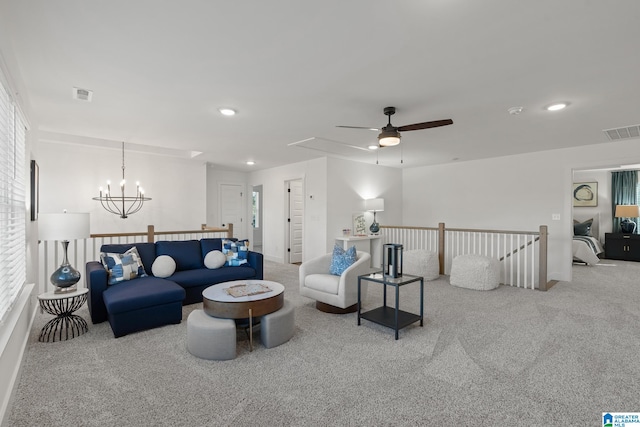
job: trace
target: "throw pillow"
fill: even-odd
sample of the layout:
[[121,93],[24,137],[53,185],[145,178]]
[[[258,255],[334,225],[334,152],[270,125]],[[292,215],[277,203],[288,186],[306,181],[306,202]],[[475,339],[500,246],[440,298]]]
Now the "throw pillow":
[[249,248],[249,239],[239,240],[223,239],[222,244],[222,251],[225,256],[227,260],[225,264],[227,266],[239,266],[248,262],[247,260]]
[[577,236],[591,236],[591,229],[593,221],[593,219],[590,219],[583,222],[579,222],[576,220],[574,220],[574,235]]
[[216,269],[222,267],[226,263],[227,259],[225,255],[220,251],[214,250],[211,251],[205,256],[204,261],[205,266],[209,269]]
[[357,253],[355,245],[345,250],[337,244],[334,247],[330,268],[330,273],[334,275],[340,275],[349,267],[356,262],[357,258]]
[[165,255],[159,255],[154,261],[152,265],[152,272],[155,277],[161,278],[165,278],[173,275],[175,271],[177,266],[175,260],[171,256]]
[[100,256],[102,264],[108,272],[108,284],[113,285],[124,281],[133,279],[137,277],[146,277],[147,275],[140,257],[136,248],[132,247],[123,254],[111,253],[101,253]]

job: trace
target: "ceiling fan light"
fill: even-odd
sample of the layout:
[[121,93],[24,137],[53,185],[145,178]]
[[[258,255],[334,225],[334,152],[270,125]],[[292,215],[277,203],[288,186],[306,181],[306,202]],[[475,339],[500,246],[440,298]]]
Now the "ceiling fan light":
[[382,132],[379,134],[378,138],[380,146],[385,147],[398,145],[400,142],[400,138],[401,138],[400,134],[397,130],[393,128],[391,129],[383,128]]

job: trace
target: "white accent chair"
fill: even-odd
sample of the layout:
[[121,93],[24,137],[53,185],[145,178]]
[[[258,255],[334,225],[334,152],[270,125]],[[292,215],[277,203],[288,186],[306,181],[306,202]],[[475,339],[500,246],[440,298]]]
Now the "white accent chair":
[[[358,287],[358,276],[367,274],[371,271],[370,264],[370,253],[358,251],[356,262],[349,267],[339,276],[330,274],[330,269],[332,257],[331,253],[309,260],[301,264],[299,272],[300,295],[316,300],[316,308],[325,312],[343,314],[357,311]],[[367,283],[363,282],[361,288],[361,300],[365,300],[367,293]]]

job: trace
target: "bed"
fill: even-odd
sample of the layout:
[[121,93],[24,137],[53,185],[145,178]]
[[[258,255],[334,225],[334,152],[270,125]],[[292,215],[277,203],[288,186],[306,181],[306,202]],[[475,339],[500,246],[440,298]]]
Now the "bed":
[[578,217],[574,218],[574,233],[572,247],[573,258],[574,262],[579,262],[584,263],[590,266],[597,264],[601,259],[597,256],[605,252],[599,238],[599,214],[595,214],[586,219]]

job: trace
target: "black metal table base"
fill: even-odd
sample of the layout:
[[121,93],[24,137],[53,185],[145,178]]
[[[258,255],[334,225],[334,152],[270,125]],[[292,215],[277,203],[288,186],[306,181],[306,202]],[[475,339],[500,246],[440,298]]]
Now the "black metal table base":
[[51,342],[67,340],[77,337],[88,331],[88,323],[81,317],[72,313],[76,311],[87,301],[87,293],[76,295],[66,298],[40,299],[40,307],[45,311],[50,314],[56,315],[57,317],[47,322],[41,331],[39,338],[39,342]]
[[50,342],[61,341],[71,339],[81,335],[88,331],[88,324],[83,318],[77,315],[70,314],[68,315],[61,315],[49,321],[42,329],[39,338],[39,342]]

